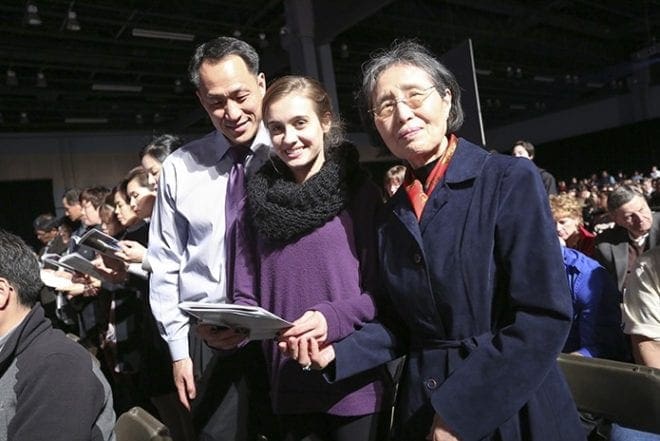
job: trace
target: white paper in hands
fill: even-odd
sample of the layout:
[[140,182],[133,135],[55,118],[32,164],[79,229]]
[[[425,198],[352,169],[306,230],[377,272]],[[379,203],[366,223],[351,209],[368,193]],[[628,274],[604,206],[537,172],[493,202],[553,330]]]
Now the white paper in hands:
[[259,340],[272,339],[276,337],[278,332],[284,329],[291,327],[291,323],[260,307],[243,305],[212,303],[190,302],[183,302],[179,304],[179,308],[191,315],[195,317],[203,323],[210,324],[238,329],[246,329],[249,333],[249,340]]
[[42,282],[47,286],[59,290],[65,289],[71,287],[73,284],[71,278],[68,278],[57,275],[54,271],[50,270],[45,270],[43,268],[40,272],[40,277]]

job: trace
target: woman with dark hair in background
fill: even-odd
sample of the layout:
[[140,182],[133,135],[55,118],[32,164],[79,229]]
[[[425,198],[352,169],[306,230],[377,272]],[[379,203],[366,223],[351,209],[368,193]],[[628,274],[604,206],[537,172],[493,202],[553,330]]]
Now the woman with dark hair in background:
[[174,135],[168,134],[163,134],[155,139],[141,150],[139,154],[142,167],[148,172],[149,182],[155,190],[157,187],[162,164],[166,157],[182,145],[184,140]]

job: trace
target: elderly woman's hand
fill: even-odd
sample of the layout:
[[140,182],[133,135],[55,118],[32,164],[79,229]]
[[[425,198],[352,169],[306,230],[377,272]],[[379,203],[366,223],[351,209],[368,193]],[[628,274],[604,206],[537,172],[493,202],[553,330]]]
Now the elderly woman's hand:
[[313,369],[318,370],[322,370],[335,360],[336,356],[333,345],[320,346],[316,340],[312,339],[310,342],[308,355],[309,361],[306,360],[300,361],[302,366],[309,366]]
[[199,324],[197,327],[197,332],[205,341],[207,345],[213,348],[223,350],[229,350],[241,347],[249,341],[249,335],[246,331],[229,328],[223,328],[208,324]]
[[434,417],[433,422],[430,433],[426,437],[427,441],[460,441],[449,429],[441,418],[436,414]]

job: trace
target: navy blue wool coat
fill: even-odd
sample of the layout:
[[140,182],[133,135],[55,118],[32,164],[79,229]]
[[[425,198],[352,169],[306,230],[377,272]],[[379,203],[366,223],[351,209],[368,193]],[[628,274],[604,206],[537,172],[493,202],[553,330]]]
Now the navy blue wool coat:
[[419,223],[402,188],[388,204],[383,222],[379,228],[380,268],[387,295],[380,311],[382,324],[372,322],[336,345],[335,381],[375,366],[402,353],[408,356],[400,385],[395,418],[395,438],[401,440],[423,440],[431,426],[434,413],[438,414],[461,440],[554,441],[585,439],[570,392],[556,362],[571,325],[572,305],[555,228],[539,173],[531,161],[487,152],[481,148],[461,139],[444,178],[431,193]]

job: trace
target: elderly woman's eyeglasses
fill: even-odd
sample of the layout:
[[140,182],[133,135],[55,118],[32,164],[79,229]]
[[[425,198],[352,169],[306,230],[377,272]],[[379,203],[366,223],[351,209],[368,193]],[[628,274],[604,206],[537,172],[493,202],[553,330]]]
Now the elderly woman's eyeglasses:
[[431,86],[425,89],[411,89],[407,91],[405,97],[397,99],[387,99],[379,103],[373,108],[369,110],[374,116],[383,119],[392,116],[398,103],[404,103],[411,109],[418,109],[430,95],[432,91],[437,87],[435,86]]

